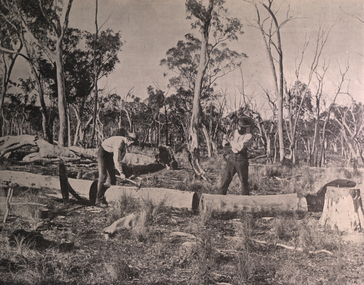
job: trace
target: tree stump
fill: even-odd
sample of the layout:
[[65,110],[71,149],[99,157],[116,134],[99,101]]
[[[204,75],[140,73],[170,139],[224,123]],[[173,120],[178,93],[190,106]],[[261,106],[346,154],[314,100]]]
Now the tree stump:
[[363,206],[360,193],[360,189],[350,188],[345,189],[345,188],[328,187],[326,192],[324,206],[322,215],[319,222],[320,225],[338,229],[340,231],[344,231],[348,232],[359,231],[363,229],[364,221],[364,213]]

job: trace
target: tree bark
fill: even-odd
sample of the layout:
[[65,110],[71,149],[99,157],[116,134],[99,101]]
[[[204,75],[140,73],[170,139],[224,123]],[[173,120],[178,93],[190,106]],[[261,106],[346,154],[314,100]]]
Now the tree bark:
[[58,143],[62,146],[67,146],[68,142],[68,132],[67,111],[67,107],[65,89],[64,70],[62,56],[63,51],[62,50],[62,39],[57,39],[55,59],[56,71],[57,81],[58,101],[59,121],[60,127],[59,132]]
[[200,104],[202,88],[203,80],[208,64],[207,56],[207,50],[209,33],[214,2],[213,0],[209,0],[209,5],[208,9],[206,13],[206,19],[204,23],[202,23],[202,36],[201,43],[200,60],[197,72],[194,89],[194,93],[192,113],[189,131],[188,143],[188,147],[190,155],[190,162],[195,173],[199,176],[206,179],[204,171],[200,165],[200,153],[198,135],[198,130],[200,122],[201,114],[201,106]]
[[[158,205],[163,204],[164,206],[183,210],[195,211],[198,207],[198,196],[195,192],[182,191],[164,188],[142,188],[138,190],[134,187],[119,186],[110,186],[106,192],[105,196],[108,202],[117,202],[124,196],[150,200],[153,204]],[[21,187],[25,187],[38,188],[42,189],[42,193],[47,196],[61,199],[62,197],[59,177],[48,176],[29,173],[25,172],[7,171],[0,171],[0,183],[10,183],[14,181]],[[97,182],[89,180],[82,180],[69,178],[68,181],[71,188],[81,197],[88,199],[90,190],[92,185],[97,187]]]
[[95,11],[95,33],[94,54],[93,62],[94,82],[95,98],[93,114],[93,122],[94,122],[92,131],[91,146],[95,146],[94,141],[96,129],[96,118],[97,114],[98,96],[98,76],[97,59],[96,52],[97,48],[98,34],[99,30],[98,25],[98,0],[96,0],[95,3],[96,4]]
[[266,195],[255,196],[235,195],[219,195],[205,194],[205,193],[201,195],[200,204],[200,211],[212,211],[213,213],[224,214],[236,214],[240,212],[251,213],[258,213],[271,215],[284,212],[286,213],[307,212],[308,209],[306,199],[305,197],[300,197],[296,194]]
[[36,146],[37,144],[37,137],[32,135],[24,135],[20,136],[10,136],[0,137],[0,157],[11,151],[18,149],[24,146],[29,145]]
[[360,189],[351,188],[349,189],[341,189],[334,187],[328,187],[326,193],[325,198],[325,202],[323,212],[319,222],[323,226],[327,226],[340,231],[348,231],[346,232],[360,231],[363,229],[364,221],[364,213],[362,201],[360,193]]

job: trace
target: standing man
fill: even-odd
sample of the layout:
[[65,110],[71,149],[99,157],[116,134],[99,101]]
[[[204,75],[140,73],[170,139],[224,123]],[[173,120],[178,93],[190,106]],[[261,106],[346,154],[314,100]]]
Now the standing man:
[[103,141],[98,151],[97,156],[99,176],[98,180],[96,201],[96,205],[103,207],[107,207],[108,205],[104,195],[106,191],[105,183],[107,178],[107,173],[109,174],[111,186],[116,184],[115,167],[119,174],[120,178],[125,180],[125,176],[123,173],[122,166],[121,162],[125,155],[127,148],[132,144],[136,142],[137,137],[135,133],[129,132],[122,129],[119,129],[110,137]]
[[251,124],[249,119],[244,117],[239,119],[238,124],[238,128],[234,131],[233,136],[226,142],[230,144],[232,153],[229,156],[226,162],[226,166],[221,178],[219,190],[222,195],[226,195],[229,186],[236,172],[237,173],[241,182],[241,189],[242,195],[249,195],[248,174],[248,168],[249,164],[248,157],[248,149],[251,145],[252,141],[252,135],[250,132],[250,128]]

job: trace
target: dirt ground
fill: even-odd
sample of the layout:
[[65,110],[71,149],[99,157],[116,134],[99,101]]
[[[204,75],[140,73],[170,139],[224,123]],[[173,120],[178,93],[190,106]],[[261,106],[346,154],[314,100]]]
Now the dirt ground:
[[[0,284],[364,284],[364,233],[347,234],[320,228],[318,222],[321,213],[308,213],[304,216],[280,215],[273,217],[263,217],[241,214],[231,219],[209,213],[192,213],[173,210],[161,207],[151,209],[145,223],[137,231],[123,230],[106,240],[102,230],[118,218],[129,212],[142,213],[148,206],[124,201],[105,209],[77,204],[73,199],[68,205],[54,199],[40,198],[37,191],[24,188],[24,193],[18,193],[18,198],[23,197],[47,205],[48,217],[42,220],[35,215],[10,215],[6,223],[0,226]],[[143,176],[145,184],[183,190],[206,191],[206,186],[202,183],[190,184],[194,174],[187,167],[176,170],[164,170]],[[20,171],[26,171],[41,174],[54,175],[58,173],[58,165],[21,165],[8,163],[4,168]],[[9,241],[12,231],[21,230],[38,233],[42,237],[40,245],[19,238],[11,247]],[[75,166],[67,165],[70,178],[76,176],[79,169]],[[175,233],[183,233],[189,235],[179,235]],[[264,245],[256,241],[265,241]]]

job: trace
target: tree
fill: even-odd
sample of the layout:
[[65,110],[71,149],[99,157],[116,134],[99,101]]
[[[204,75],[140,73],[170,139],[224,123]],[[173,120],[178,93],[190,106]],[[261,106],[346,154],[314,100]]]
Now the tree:
[[[323,61],[321,74],[318,68],[321,61],[321,57],[332,28],[333,26],[326,28],[320,25],[317,34],[313,56],[307,80],[306,86],[299,95],[301,97],[297,101],[296,117],[290,126],[290,143],[291,157],[294,164],[295,162],[295,150],[297,126],[299,121],[302,117],[303,113],[301,112],[305,109],[313,111],[313,107],[307,104],[311,101],[311,96],[312,96],[310,88],[315,76],[317,80],[317,88],[315,94],[315,128],[312,145],[313,152],[317,154],[318,152],[318,125],[320,117],[320,106],[325,75],[328,67]],[[300,73],[305,53],[310,42],[306,41],[303,49],[302,54],[295,72],[296,76],[296,82],[302,81]],[[288,97],[293,94],[287,92]],[[311,153],[310,156],[309,161],[311,161]]]
[[[193,169],[198,176],[205,178],[204,172],[199,163],[199,143],[198,132],[201,121],[201,99],[204,89],[204,81],[209,64],[212,64],[211,58],[214,48],[227,41],[237,39],[237,34],[241,32],[242,24],[235,18],[231,18],[223,17],[226,11],[223,6],[225,1],[221,0],[209,0],[209,4],[206,8],[201,1],[191,0],[186,0],[187,19],[194,19],[192,26],[193,29],[199,29],[201,36],[201,41],[191,37],[190,43],[184,46],[188,49],[182,49],[189,57],[178,57],[182,64],[178,67],[181,72],[182,78],[188,81],[189,88],[193,88],[193,97],[192,112],[188,130],[188,148],[190,155],[190,161]],[[196,50],[197,45],[199,45],[199,55],[195,54],[191,51]],[[177,47],[183,47],[184,43],[179,42]],[[217,68],[211,72],[222,71]],[[169,52],[178,51],[176,49]],[[209,90],[206,87],[205,91]],[[168,63],[168,60],[164,62]]]
[[[118,54],[123,44],[121,40],[121,34],[108,29],[100,33],[96,43],[94,34],[84,31],[69,28],[64,39],[64,62],[65,76],[68,98],[68,103],[74,112],[76,117],[77,123],[74,133],[74,145],[79,141],[84,144],[85,132],[93,121],[96,91],[92,97],[92,91],[95,85],[95,78],[98,80],[109,75],[114,69],[116,65],[119,61]],[[96,76],[95,73],[95,58],[96,60]],[[93,52],[96,45],[96,54]],[[91,137],[93,130],[91,129]]]
[[361,103],[357,103],[353,101],[351,107],[345,107],[335,106],[334,113],[334,118],[336,122],[340,125],[342,135],[350,151],[350,157],[356,165],[356,167],[359,162],[362,166],[364,163],[363,149],[362,146],[364,142],[364,105]]
[[68,141],[67,103],[65,85],[63,59],[63,41],[68,25],[69,14],[72,6],[73,0],[57,1],[49,0],[45,1],[27,0],[23,0],[19,1],[13,1],[13,5],[18,13],[23,25],[23,27],[27,33],[47,54],[55,65],[56,68],[58,103],[58,108],[60,128],[59,132],[58,143],[62,146],[67,145]]
[[[162,123],[160,109],[164,106],[165,102],[165,98],[164,93],[161,89],[154,90],[153,86],[149,86],[147,89],[148,96],[147,100],[149,104],[147,104],[151,111],[151,119],[150,121],[152,125],[156,125],[157,125],[157,129],[155,137],[158,145],[161,143],[161,125]],[[150,128],[151,132],[153,130],[152,126]],[[152,134],[149,134],[149,137],[151,140],[150,135]],[[166,140],[167,142],[167,137]]]
[[21,39],[21,35],[19,27],[19,22],[16,16],[11,9],[11,4],[6,1],[0,1],[0,30],[1,36],[0,41],[0,71],[1,69],[0,78],[1,79],[0,86],[0,135],[3,135],[3,119],[2,115],[4,102],[6,93],[10,84],[11,84],[10,77],[12,73],[15,63],[19,55],[25,57],[21,52],[23,47],[23,43]]
[[311,101],[312,98],[311,91],[309,90],[307,85],[297,80],[294,85],[290,89],[286,91],[285,102],[286,107],[288,111],[288,126],[286,127],[287,131],[288,139],[290,143],[290,155],[293,165],[296,164],[296,158],[295,151],[297,142],[296,138],[298,130],[298,124],[305,114],[307,115],[312,114],[313,108]]
[[[273,4],[274,0],[267,0],[268,4],[261,2],[261,6],[267,11],[269,16],[266,18],[261,18],[261,12],[259,9],[258,4],[248,1],[253,4],[256,10],[257,16],[255,20],[256,24],[251,26],[259,29],[262,35],[268,55],[273,78],[274,79],[275,89],[277,100],[278,131],[279,139],[280,161],[283,161],[285,154],[283,131],[283,109],[284,87],[283,53],[281,35],[281,30],[286,23],[293,18],[288,16],[285,20],[279,23],[277,17],[277,12],[273,12]],[[278,58],[275,57],[273,53],[274,49]],[[272,21],[266,21],[270,17]],[[275,35],[276,40],[272,39]],[[277,67],[278,69],[278,76],[277,73]]]
[[95,0],[95,37],[93,53],[94,51],[94,58],[93,62],[94,64],[93,68],[94,74],[94,87],[95,99],[93,116],[93,120],[94,124],[93,125],[92,136],[90,144],[93,145],[95,135],[96,125],[95,121],[96,122],[98,94],[98,81],[97,62],[97,55],[96,57],[97,52],[96,47],[97,49],[96,44],[98,41],[99,28],[98,25],[98,0]]

